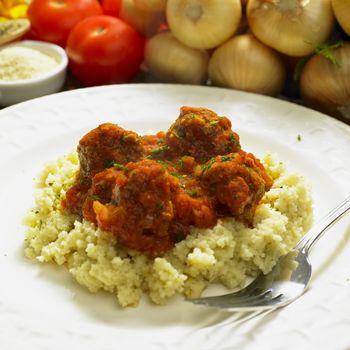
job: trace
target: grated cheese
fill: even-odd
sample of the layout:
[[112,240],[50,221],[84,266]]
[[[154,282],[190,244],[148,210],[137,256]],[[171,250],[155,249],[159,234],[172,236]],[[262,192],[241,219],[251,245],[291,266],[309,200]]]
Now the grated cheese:
[[55,67],[59,64],[55,59],[37,50],[26,47],[14,46],[0,50],[0,80],[5,81],[24,80],[33,78],[42,75]]

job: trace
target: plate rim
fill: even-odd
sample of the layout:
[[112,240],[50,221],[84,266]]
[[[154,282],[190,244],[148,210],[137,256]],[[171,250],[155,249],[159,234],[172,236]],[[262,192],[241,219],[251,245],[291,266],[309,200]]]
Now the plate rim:
[[[274,103],[291,105],[293,109],[300,109],[300,111],[304,111],[305,109],[309,112],[311,112],[326,122],[326,124],[330,123],[338,128],[345,130],[350,136],[350,126],[329,116],[328,116],[317,111],[312,110],[304,106],[299,105],[291,102],[265,96],[233,90],[221,88],[216,88],[204,86],[174,85],[176,84],[127,84],[123,85],[114,85],[101,87],[97,87],[85,88],[69,91],[67,91],[52,95],[43,97],[28,101],[20,103],[20,104],[8,107],[0,111],[0,127],[4,119],[2,118],[7,112],[11,112],[19,108],[22,109],[32,104],[36,104],[41,101],[44,101],[48,99],[59,98],[56,96],[62,96],[73,93],[79,94],[83,91],[88,91],[92,92],[96,89],[101,90],[99,91],[113,89],[117,86],[119,90],[126,87],[133,89],[134,88],[148,88],[152,87],[161,88],[165,86],[177,89],[183,87],[198,89],[198,88],[207,90],[207,89],[219,91],[223,91],[240,95],[241,94],[245,95],[252,96],[254,100],[258,100],[263,99],[263,100],[270,99],[274,101]],[[1,331],[0,333],[0,340],[1,338]]]

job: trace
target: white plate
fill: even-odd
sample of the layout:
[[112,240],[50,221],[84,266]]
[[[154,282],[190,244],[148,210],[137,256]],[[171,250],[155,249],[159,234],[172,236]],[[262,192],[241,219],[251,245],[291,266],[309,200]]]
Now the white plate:
[[231,118],[234,130],[240,132],[243,148],[259,155],[269,151],[277,153],[280,159],[289,163],[290,169],[303,173],[313,186],[316,219],[320,219],[332,206],[350,194],[350,127],[311,110],[272,98],[217,88],[165,85],[121,85],[72,91],[30,101],[0,111],[0,154],[1,158],[0,187],[0,210],[2,221],[0,245],[0,349],[124,349],[128,348],[157,349],[229,349],[238,348],[300,349],[307,346],[311,349],[345,349],[350,346],[350,277],[349,266],[350,246],[347,242],[350,236],[349,217],[342,221],[319,242],[311,257],[314,267],[314,272],[310,290],[301,298],[286,308],[239,323],[237,321],[241,315],[194,306],[184,302],[180,297],[165,307],[151,306],[145,298],[137,309],[120,310],[112,296],[104,293],[92,295],[76,284],[64,268],[45,264],[37,264],[25,260],[22,253],[24,228],[20,222],[27,209],[33,205],[33,179],[45,163],[73,149],[82,135],[100,123],[110,121],[141,133],[149,133],[168,128],[178,114],[179,107],[183,105],[207,107]]

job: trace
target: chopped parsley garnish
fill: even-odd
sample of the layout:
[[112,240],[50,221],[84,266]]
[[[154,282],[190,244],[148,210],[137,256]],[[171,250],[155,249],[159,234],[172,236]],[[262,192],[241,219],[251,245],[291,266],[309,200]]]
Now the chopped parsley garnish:
[[187,190],[185,191],[190,197],[197,198],[199,194],[197,190],[190,190],[192,191]]
[[297,141],[301,141],[302,139],[300,134],[298,134],[297,137]]
[[212,125],[216,125],[220,122],[217,120],[213,120],[215,121],[212,121],[208,124]]
[[215,162],[215,158],[214,157],[212,158],[206,163],[202,165],[201,164],[201,168],[202,172],[204,172],[210,169],[214,162]]
[[230,134],[229,138],[232,143],[237,144],[237,139],[235,138],[233,133],[230,133]]
[[123,135],[120,139],[120,144],[124,144],[128,137],[128,135]]
[[119,170],[126,170],[125,166],[119,163],[118,163],[113,160],[110,160],[105,163],[105,168],[111,168],[113,167]]
[[155,161],[157,162],[157,163],[162,165],[162,169],[164,170],[168,170],[168,163],[164,162],[166,161],[160,160]]
[[124,165],[114,162],[113,165],[113,167],[117,169],[118,170],[124,170],[126,169]]
[[183,167],[184,161],[182,158],[180,158],[176,160],[176,165],[181,168]]
[[151,151],[149,156],[146,158],[152,159],[157,156],[164,152],[167,149],[164,147],[158,147],[160,148],[156,148]]
[[233,157],[231,156],[222,156],[221,159],[222,162],[225,162],[233,159]]
[[249,181],[248,186],[251,191],[254,191],[255,189],[255,187],[253,183],[251,181],[250,183]]
[[113,166],[115,162],[114,160],[109,160],[105,162],[105,168],[109,168],[113,167]]
[[163,209],[164,207],[164,203],[162,202],[158,202],[156,206],[157,206],[158,209]]
[[184,135],[181,131],[177,132],[174,131],[173,134],[174,132],[175,137],[179,139],[183,139],[184,137]]
[[86,197],[88,200],[95,201],[100,201],[100,197],[96,195],[89,195]]
[[174,172],[169,172],[169,174],[175,177],[180,178],[181,178],[181,174]]
[[80,176],[79,181],[80,185],[83,186],[87,185],[88,183],[88,179],[84,177],[85,178],[81,177]]
[[157,149],[153,149],[151,152],[151,155],[157,155],[161,153],[162,151],[163,153],[163,149],[161,148],[155,148]]

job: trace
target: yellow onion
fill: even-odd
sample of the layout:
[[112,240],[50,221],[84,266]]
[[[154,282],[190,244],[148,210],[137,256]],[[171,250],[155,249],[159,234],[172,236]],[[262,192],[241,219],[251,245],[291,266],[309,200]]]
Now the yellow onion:
[[155,12],[145,11],[138,8],[134,2],[134,0],[123,0],[121,4],[119,17],[123,20],[128,23],[134,28],[141,34],[148,37],[153,35],[157,32],[160,25],[164,20],[164,12]]
[[241,16],[241,4],[240,0],[168,0],[166,10],[167,21],[170,29],[176,38],[188,46],[195,48],[206,49],[213,48],[223,43],[233,35],[239,25]]
[[301,74],[300,81],[300,88],[303,98],[308,105],[314,108],[336,117],[344,118],[345,120],[350,121],[350,43],[345,43],[342,47],[332,50],[333,62],[325,57],[320,55],[313,56],[305,65]]
[[191,48],[178,41],[170,32],[164,32],[154,36],[147,41],[145,47],[145,63],[150,72],[159,79],[164,82],[191,84],[200,84],[205,82],[207,78],[207,71],[209,56],[205,50]]
[[332,4],[334,13],[338,22],[344,31],[349,35],[350,35],[350,0],[332,0]]
[[150,11],[155,12],[165,11],[166,4],[166,0],[134,0],[135,5],[142,10],[146,11]]
[[269,95],[277,95],[282,89],[284,85],[286,76],[285,68],[281,56],[277,52],[262,43],[251,34],[237,35],[215,50],[209,62],[209,78],[213,85],[232,88],[251,92]]
[[331,4],[331,0],[249,0],[247,7],[247,14],[250,27],[255,36],[267,45],[287,55],[300,57],[311,54],[316,46],[327,41],[332,33],[335,21]]

